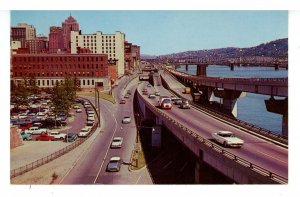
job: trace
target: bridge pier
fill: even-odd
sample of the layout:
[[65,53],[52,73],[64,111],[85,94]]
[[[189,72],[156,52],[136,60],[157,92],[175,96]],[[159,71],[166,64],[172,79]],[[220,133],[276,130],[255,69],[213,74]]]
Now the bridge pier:
[[274,113],[280,114],[283,116],[282,119],[282,135],[288,137],[288,98],[282,99],[277,99],[277,101],[274,97],[270,96],[272,97],[268,100],[265,100],[265,104],[267,109],[267,111]]
[[206,70],[206,69],[208,65],[206,64],[197,64],[197,70],[196,75],[199,76],[206,76],[207,75]]
[[234,64],[230,64],[230,70],[233,71],[234,71]]
[[279,64],[274,64],[275,69],[276,71],[279,70]]
[[188,71],[188,65],[189,67],[188,63],[186,66],[185,64],[185,70]]
[[241,91],[227,90],[215,90],[214,94],[215,94],[216,97],[223,98],[223,108],[228,111],[231,112],[234,117],[237,117],[237,99],[241,96],[242,92]]

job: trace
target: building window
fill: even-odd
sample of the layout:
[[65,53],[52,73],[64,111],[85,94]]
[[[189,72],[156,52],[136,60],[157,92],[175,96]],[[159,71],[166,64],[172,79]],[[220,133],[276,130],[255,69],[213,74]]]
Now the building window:
[[40,80],[36,81],[38,82],[38,86],[40,86]]
[[83,85],[85,85],[85,80],[83,80]]
[[47,86],[49,86],[49,80],[47,80]]
[[45,82],[46,81],[42,80],[42,86],[45,86]]
[[87,80],[87,85],[90,85],[90,80]]
[[94,80],[92,80],[92,84],[94,87]]

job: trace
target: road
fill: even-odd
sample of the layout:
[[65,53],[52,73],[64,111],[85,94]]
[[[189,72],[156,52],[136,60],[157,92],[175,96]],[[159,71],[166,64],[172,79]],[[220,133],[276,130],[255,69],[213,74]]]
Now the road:
[[[136,128],[133,116],[133,106],[132,104],[133,94],[126,100],[126,104],[119,104],[119,102],[129,88],[133,93],[137,86],[136,83],[131,83],[125,90],[123,87],[127,80],[125,77],[114,90],[117,103],[113,104],[105,100],[101,100],[100,104],[102,128],[102,132],[98,135],[84,156],[78,160],[77,164],[73,167],[61,182],[61,184],[152,184],[150,176],[146,168],[137,172],[130,172],[128,168],[129,162],[130,164],[131,154],[133,149],[136,136]],[[114,173],[106,172],[106,166],[112,156],[120,156],[124,162],[122,165],[120,172]],[[123,137],[123,144],[121,149],[110,149],[110,145],[113,137]],[[130,115],[132,118],[132,123],[124,125],[120,122],[125,115]],[[90,97],[89,99],[94,103],[94,98]]]
[[[165,113],[173,119],[179,122],[196,133],[205,138],[211,139],[211,133],[221,130],[229,130],[235,133],[237,137],[242,138],[245,142],[242,148],[227,148],[226,150],[240,157],[264,168],[268,170],[284,177],[288,179],[288,149],[280,147],[262,139],[249,134],[242,131],[217,120],[193,108],[189,109],[181,109],[175,106],[170,110],[164,110]],[[161,95],[173,95],[167,90],[161,86],[155,86],[154,88],[159,91],[160,91]],[[145,96],[149,102],[156,106],[158,99],[149,99]],[[146,86],[141,85],[138,89],[141,94],[143,88],[147,88]],[[161,83],[160,78],[155,78],[155,83]],[[154,91],[153,87],[151,88],[150,92]]]

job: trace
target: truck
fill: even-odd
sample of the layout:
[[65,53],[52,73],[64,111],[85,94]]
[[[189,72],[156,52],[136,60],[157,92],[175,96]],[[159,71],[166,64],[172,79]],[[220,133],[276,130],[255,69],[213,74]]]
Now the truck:
[[190,94],[191,92],[191,88],[189,87],[185,87],[184,90],[185,95],[186,94]]

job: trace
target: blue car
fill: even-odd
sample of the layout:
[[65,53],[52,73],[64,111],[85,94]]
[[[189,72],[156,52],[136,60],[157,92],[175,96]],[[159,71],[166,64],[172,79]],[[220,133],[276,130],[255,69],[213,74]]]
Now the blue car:
[[75,133],[68,133],[64,141],[67,142],[72,142],[76,140],[77,138],[77,134]]
[[32,138],[31,134],[23,132],[21,134],[23,141],[33,140],[32,139]]

